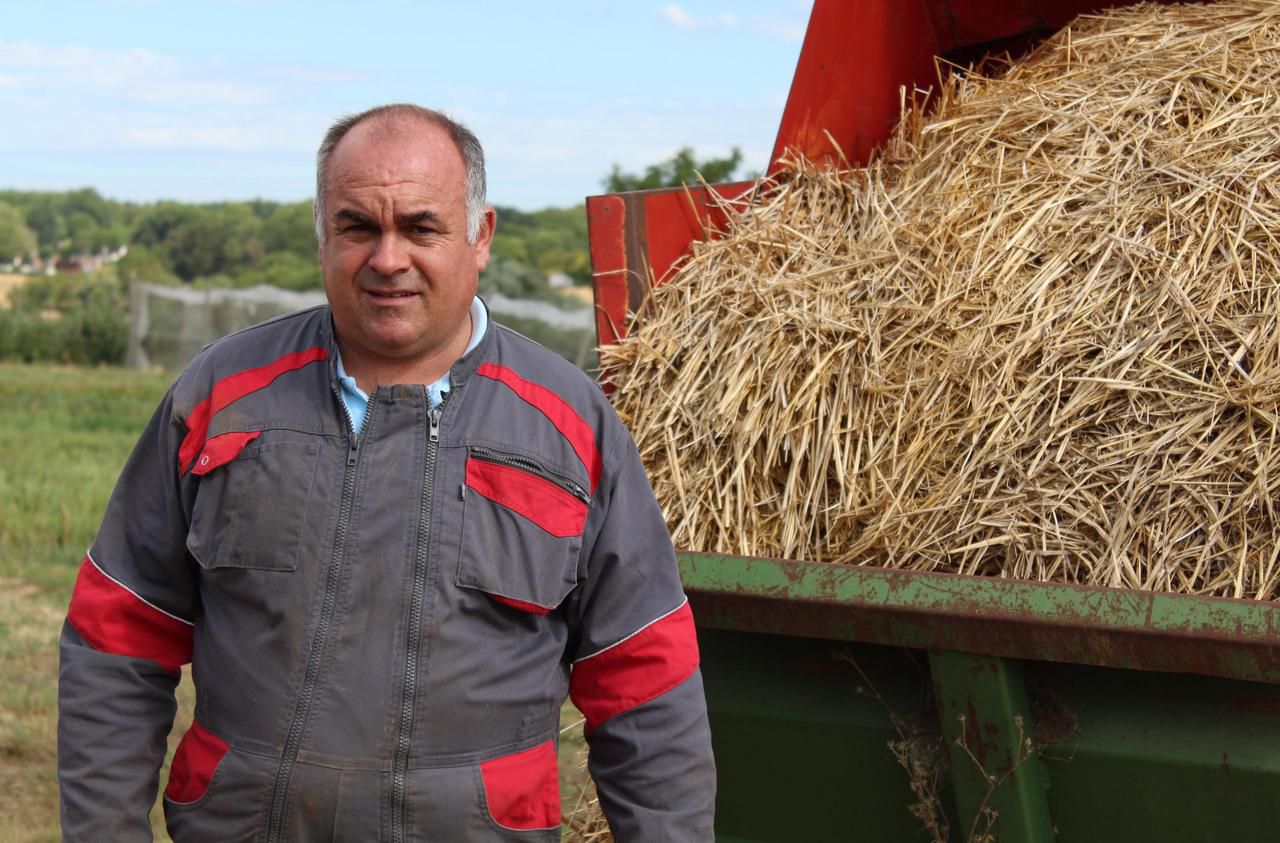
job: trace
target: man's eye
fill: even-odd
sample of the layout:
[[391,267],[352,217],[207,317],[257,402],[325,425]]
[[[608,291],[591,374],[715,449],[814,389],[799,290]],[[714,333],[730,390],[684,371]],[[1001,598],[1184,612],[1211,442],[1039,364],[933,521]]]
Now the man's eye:
[[414,234],[422,236],[429,235],[435,233],[435,229],[428,226],[414,225],[412,229]]

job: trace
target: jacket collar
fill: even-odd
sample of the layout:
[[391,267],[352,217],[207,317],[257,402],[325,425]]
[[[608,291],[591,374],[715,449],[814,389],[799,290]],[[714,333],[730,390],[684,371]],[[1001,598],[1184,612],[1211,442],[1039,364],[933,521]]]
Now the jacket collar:
[[[479,343],[455,362],[449,369],[451,388],[456,389],[462,387],[479,366],[482,361],[491,356],[491,350],[494,344],[495,328],[492,312],[483,298],[476,295],[487,316],[487,328]],[[340,358],[340,351],[337,344],[337,332],[333,320],[331,310],[326,303],[324,307],[325,317],[322,321],[321,328],[322,333],[321,344],[327,349],[330,380],[336,388],[340,388],[337,369],[337,363]]]

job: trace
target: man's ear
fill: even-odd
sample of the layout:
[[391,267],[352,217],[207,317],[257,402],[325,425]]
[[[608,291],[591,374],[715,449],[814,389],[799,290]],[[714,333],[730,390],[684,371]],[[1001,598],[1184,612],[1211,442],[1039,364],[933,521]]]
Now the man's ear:
[[496,227],[496,210],[491,206],[486,206],[481,222],[480,230],[473,245],[475,252],[478,272],[482,272],[488,265],[490,258],[490,248]]

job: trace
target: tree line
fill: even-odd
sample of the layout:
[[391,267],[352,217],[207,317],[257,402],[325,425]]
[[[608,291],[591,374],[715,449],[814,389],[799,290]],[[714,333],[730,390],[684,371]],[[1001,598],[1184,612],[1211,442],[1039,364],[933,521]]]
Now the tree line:
[[[114,252],[112,262],[88,274],[61,274],[31,282],[12,292],[7,307],[0,307],[0,359],[49,359],[78,363],[116,363],[124,359],[128,283],[135,280],[164,284],[242,287],[265,284],[295,291],[322,288],[310,201],[284,202],[262,200],[204,203],[163,202],[137,203],[104,198],[93,187],[63,192],[0,190],[0,268],[33,271],[36,259],[43,265]],[[527,211],[497,205],[498,225],[491,250],[492,260],[479,281],[482,294],[501,293],[512,297],[559,299],[547,284],[547,276],[561,273],[580,285],[591,282],[586,210],[581,206]],[[682,148],[667,160],[632,174],[615,165],[601,183],[607,193],[695,183],[699,177],[711,184],[732,179],[743,156],[736,147],[728,157],[697,160],[690,148]]]
[[[321,283],[310,201],[287,203],[262,200],[198,204],[164,201],[143,205],[104,198],[91,188],[68,192],[0,191],[0,264],[79,258],[128,246],[128,250],[115,269],[122,280],[237,287],[267,284],[294,290],[320,289]],[[581,207],[527,212],[499,206],[499,226],[493,249],[493,263],[482,285],[485,289],[519,297],[539,296],[546,288],[545,276],[561,272],[579,284],[589,283],[590,272],[585,215]]]

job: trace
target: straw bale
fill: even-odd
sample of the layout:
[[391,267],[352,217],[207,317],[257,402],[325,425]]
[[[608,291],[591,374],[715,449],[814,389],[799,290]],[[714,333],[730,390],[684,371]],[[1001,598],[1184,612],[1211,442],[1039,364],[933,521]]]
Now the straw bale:
[[1078,20],[1020,61],[947,74],[929,114],[908,100],[898,132],[868,167],[838,173],[793,160],[785,178],[759,184],[720,238],[698,245],[673,279],[655,291],[625,340],[600,352],[616,406],[637,440],[677,545],[687,549],[1274,600],[1280,587],[1280,451],[1277,400],[1280,395],[1280,5],[1269,0],[1234,0],[1205,5],[1133,6]]

